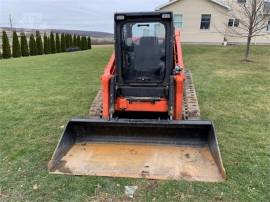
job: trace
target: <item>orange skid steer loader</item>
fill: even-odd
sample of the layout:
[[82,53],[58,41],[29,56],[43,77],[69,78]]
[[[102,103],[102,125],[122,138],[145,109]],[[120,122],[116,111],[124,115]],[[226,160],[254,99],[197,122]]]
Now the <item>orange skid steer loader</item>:
[[199,112],[195,90],[193,85],[190,71],[184,68],[180,38],[180,32],[174,30],[173,21],[173,16],[171,12],[144,12],[142,13],[115,13],[115,50],[101,78],[102,82],[102,88],[92,104],[90,112],[91,116],[86,119],[72,119],[68,123],[49,164],[49,172],[56,174],[100,176],[125,177],[155,179],[165,179],[216,182],[223,181],[226,176],[221,157],[214,127],[211,121],[199,121]]

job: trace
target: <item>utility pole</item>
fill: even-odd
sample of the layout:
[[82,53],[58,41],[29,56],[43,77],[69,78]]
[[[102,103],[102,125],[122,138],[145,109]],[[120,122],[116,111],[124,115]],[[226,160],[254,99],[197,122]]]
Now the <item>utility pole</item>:
[[12,17],[10,13],[9,15],[9,19],[10,25],[10,29],[12,32],[13,26],[12,21]]

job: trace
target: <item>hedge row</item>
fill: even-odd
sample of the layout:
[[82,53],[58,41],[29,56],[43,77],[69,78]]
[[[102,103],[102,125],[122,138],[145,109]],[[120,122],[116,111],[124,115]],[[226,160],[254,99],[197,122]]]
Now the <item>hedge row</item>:
[[12,43],[13,41],[12,52],[7,34],[4,30],[3,32],[2,39],[2,53],[0,50],[0,58],[5,58],[5,59],[13,57],[19,57],[24,56],[22,57],[30,56],[59,53],[68,51],[69,48],[75,48],[79,50],[84,50],[91,49],[91,39],[90,37],[75,35],[61,33],[60,36],[57,32],[55,35],[52,31],[48,37],[45,32],[43,39],[39,31],[37,31],[35,37],[32,33],[28,41],[24,33],[20,33],[20,38],[14,30],[13,34]]

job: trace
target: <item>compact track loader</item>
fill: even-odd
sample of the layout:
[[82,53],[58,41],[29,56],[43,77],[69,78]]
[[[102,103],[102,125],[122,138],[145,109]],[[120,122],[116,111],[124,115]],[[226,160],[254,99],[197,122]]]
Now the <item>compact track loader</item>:
[[57,174],[102,176],[181,180],[216,182],[223,181],[226,177],[213,124],[211,121],[201,121],[197,99],[190,71],[184,68],[180,38],[180,32],[174,30],[172,12],[147,12],[142,13],[115,13],[115,50],[110,59],[101,78],[102,86],[92,104],[90,111],[90,118],[84,119],[72,119],[68,123],[49,164],[49,172]]

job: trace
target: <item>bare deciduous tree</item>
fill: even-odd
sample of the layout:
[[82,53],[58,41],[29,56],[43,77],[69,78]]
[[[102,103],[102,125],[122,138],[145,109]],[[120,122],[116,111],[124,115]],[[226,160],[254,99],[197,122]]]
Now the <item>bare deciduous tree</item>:
[[246,48],[244,56],[244,61],[248,61],[249,58],[251,42],[253,37],[265,35],[267,33],[263,31],[267,29],[267,23],[269,19],[269,15],[265,14],[269,14],[270,10],[269,6],[268,1],[264,0],[246,0],[246,2],[245,3],[235,4],[231,6],[231,17],[234,17],[235,19],[239,19],[239,26],[230,30],[233,34],[238,36],[247,38]]

